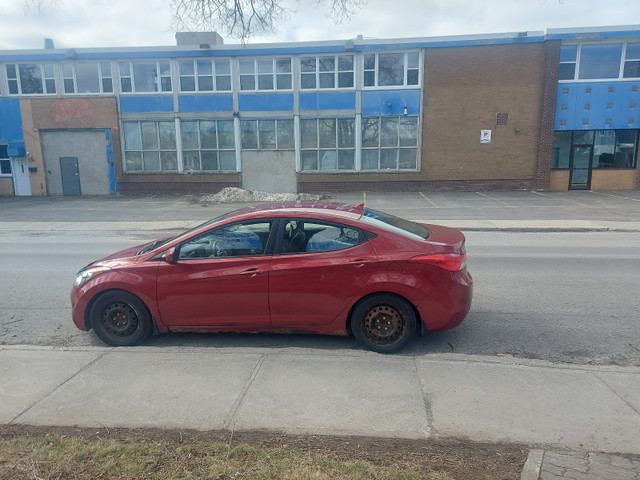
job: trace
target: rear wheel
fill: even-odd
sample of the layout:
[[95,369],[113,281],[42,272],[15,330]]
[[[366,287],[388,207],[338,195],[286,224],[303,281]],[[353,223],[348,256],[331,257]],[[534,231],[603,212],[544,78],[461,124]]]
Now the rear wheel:
[[140,344],[150,336],[152,331],[152,325],[151,316],[145,304],[135,296],[125,291],[111,291],[100,296],[94,303],[90,311],[91,324],[97,336],[105,343],[112,346],[128,346]]
[[351,327],[354,337],[364,348],[381,353],[393,353],[401,350],[414,338],[416,331],[416,316],[410,304],[402,298],[392,294],[375,294],[364,299],[357,304],[352,313],[351,320]]

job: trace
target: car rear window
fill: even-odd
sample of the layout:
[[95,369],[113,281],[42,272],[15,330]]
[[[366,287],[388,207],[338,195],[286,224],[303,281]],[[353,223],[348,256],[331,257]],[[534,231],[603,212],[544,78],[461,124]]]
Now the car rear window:
[[421,239],[427,239],[430,237],[431,233],[428,228],[420,224],[392,215],[372,209],[366,208],[364,211],[362,219],[365,223],[369,223],[393,231],[418,237]]

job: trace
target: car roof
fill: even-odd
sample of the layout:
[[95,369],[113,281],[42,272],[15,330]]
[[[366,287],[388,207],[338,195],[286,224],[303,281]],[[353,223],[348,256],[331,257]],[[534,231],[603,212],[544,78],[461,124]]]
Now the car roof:
[[304,215],[323,215],[347,219],[356,220],[362,216],[364,212],[364,204],[354,205],[337,202],[319,201],[287,201],[285,202],[273,202],[255,206],[247,207],[237,210],[231,212],[226,215],[225,219],[231,219],[237,217],[244,217],[274,215],[280,216],[293,215],[297,216]]

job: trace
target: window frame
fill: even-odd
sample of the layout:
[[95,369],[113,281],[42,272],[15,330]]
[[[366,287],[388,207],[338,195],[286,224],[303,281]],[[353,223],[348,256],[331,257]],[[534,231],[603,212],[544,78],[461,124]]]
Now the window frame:
[[[308,173],[312,172],[321,173],[348,172],[356,171],[357,137],[357,122],[356,117],[347,116],[349,117],[308,117],[300,119],[300,168],[301,172]],[[322,134],[320,121],[334,120],[335,124],[334,146],[322,145]],[[353,121],[353,142],[352,146],[341,146],[340,121]],[[316,125],[315,132],[315,146],[304,146],[305,140],[303,130],[303,124],[314,120]],[[322,163],[321,152],[325,152],[323,156],[330,152],[335,152],[335,168],[322,168]],[[350,168],[340,168],[340,152],[352,152],[352,158],[353,166]],[[305,168],[305,152],[316,152],[315,168]]]
[[[364,90],[371,89],[389,89],[412,88],[421,88],[422,84],[423,60],[423,56],[420,50],[400,50],[398,51],[370,52],[365,52],[362,56],[362,60],[360,65],[362,73],[362,85]],[[401,84],[394,84],[388,85],[384,84],[380,84],[380,56],[389,56],[403,54],[403,80]],[[409,83],[409,78],[410,72],[417,72],[417,83]],[[412,55],[417,55],[417,67],[409,67],[410,59]],[[374,68],[367,68],[367,56],[374,56]],[[368,84],[367,77],[367,73],[373,72],[373,84]]]
[[[180,93],[205,93],[218,92],[231,93],[233,89],[233,80],[231,72],[231,58],[204,58],[188,59],[176,58],[178,87]],[[207,89],[201,88],[200,78],[211,77],[212,89]],[[193,69],[193,74],[183,74],[181,70],[182,68],[181,64],[190,62]],[[211,66],[211,74],[206,73],[200,74],[200,64],[207,61]],[[227,63],[229,73],[218,73],[218,67],[217,63],[223,61]],[[183,88],[183,79],[192,78],[194,87],[193,90]],[[220,88],[219,83],[221,78],[228,78],[229,88]]]
[[[576,46],[576,56],[575,60],[571,60],[559,61],[558,66],[558,73],[560,76],[560,65],[574,63],[575,65],[573,78],[564,79],[558,78],[558,83],[581,82],[581,83],[596,82],[626,81],[640,78],[640,76],[636,77],[624,76],[626,61],[633,61],[640,62],[640,58],[633,58],[628,60],[626,56],[629,44],[638,44],[638,41],[633,41],[613,39],[603,42],[579,42],[577,41],[563,42],[560,48],[567,46]],[[621,44],[621,53],[619,63],[618,75],[614,77],[580,78],[580,69],[583,56],[582,50],[583,46],[598,45],[616,45]]]
[[[356,88],[356,56],[352,54],[333,54],[320,55],[301,55],[298,60],[299,68],[299,79],[300,91],[329,90],[352,90]],[[340,86],[340,74],[351,73],[351,86]],[[321,79],[323,75],[328,76],[330,73],[333,74],[333,87],[321,86]],[[340,59],[346,57],[351,58],[351,70],[340,70]],[[328,59],[333,58],[333,70],[321,70],[321,59]],[[303,71],[303,61],[306,59],[314,59],[314,71]],[[314,78],[314,85],[310,87],[304,87],[304,78]]]
[[[293,80],[293,56],[268,56],[246,57],[241,57],[237,59],[238,63],[238,88],[239,92],[272,92],[293,91],[294,87]],[[260,88],[260,76],[266,77],[271,74],[272,88]],[[289,60],[289,72],[278,72],[278,60]],[[286,88],[278,88],[278,76],[288,76],[289,80],[290,86]],[[264,62],[271,59],[272,68],[271,72],[260,72],[260,66],[259,62]],[[247,78],[251,77],[253,80],[253,88],[243,88],[243,77]],[[248,64],[249,60],[253,63],[252,72],[242,73],[242,64]]]
[[[243,119],[240,121],[241,139],[241,150],[258,151],[291,151],[295,150],[295,123],[293,119],[287,118],[261,118],[257,119]],[[273,148],[268,148],[267,145],[273,145],[270,143],[263,143],[261,132],[264,131],[260,129],[261,123],[265,123],[268,122],[274,122],[274,131],[275,143]],[[290,136],[291,140],[290,146],[281,147],[283,139],[279,134],[280,131],[279,126],[286,122],[291,124]],[[245,131],[244,126],[248,124],[253,123],[255,127],[253,131],[255,134],[255,147],[251,146],[245,146],[244,142],[245,136]]]
[[[64,95],[97,95],[104,94],[111,95],[115,94],[114,89],[114,85],[113,66],[111,61],[98,61],[86,62],[63,62],[60,66],[62,74],[62,89]],[[77,65],[79,64],[88,65],[95,64],[97,69],[98,92],[79,92],[78,85]],[[111,91],[105,91],[105,80],[111,80]],[[67,82],[69,79],[72,83],[73,91],[67,91]],[[71,76],[67,75],[64,67],[71,66]],[[104,65],[109,65],[109,70],[108,75],[104,72]]]
[[[360,147],[362,158],[361,167],[360,171],[367,172],[378,172],[382,173],[401,172],[415,172],[420,170],[419,158],[420,152],[420,117],[417,115],[403,116],[405,115],[395,115],[393,116],[374,116],[362,118],[361,133],[362,142]],[[402,121],[408,119],[415,120],[415,144],[407,145],[402,145]],[[388,124],[391,119],[397,119],[395,134],[396,141],[395,146],[383,144],[383,121]],[[377,120],[376,146],[370,145],[366,145],[365,131],[364,131],[369,120]],[[411,168],[400,168],[401,162],[401,152],[404,150],[410,150],[415,148],[415,167]],[[396,150],[396,168],[381,168],[382,156],[383,151],[391,151]],[[377,150],[377,169],[365,168],[365,152],[372,152]]]
[[[36,62],[32,63],[24,62],[9,62],[4,64],[4,71],[8,96],[29,95],[43,96],[52,95],[57,95],[58,87],[56,79],[56,63],[48,62]],[[40,84],[41,92],[24,92],[20,66],[34,66],[38,68],[39,75],[38,79]],[[11,75],[9,71],[9,66],[13,67],[15,76]],[[12,92],[12,85],[14,84],[16,92]],[[50,74],[47,70],[48,66],[50,69]],[[51,92],[50,86],[53,87]]]
[[[182,168],[181,172],[186,173],[238,173],[238,160],[236,154],[235,121],[228,119],[181,119],[180,124],[181,148],[182,164]],[[202,130],[201,128],[202,122],[215,122],[216,148],[202,147]],[[184,128],[185,124],[193,124],[194,122],[197,126],[197,133],[198,148],[185,148]],[[233,141],[233,146],[229,148],[220,148],[220,126],[221,122],[233,125],[232,133]],[[217,169],[202,169],[203,157],[202,152],[216,152]],[[227,153],[232,152],[234,160],[234,169],[221,169],[220,153]],[[199,169],[187,169],[185,158],[187,153],[198,152]]]
[[[135,94],[140,95],[170,94],[174,92],[173,81],[173,69],[171,59],[137,59],[135,60],[117,60],[117,67],[119,86],[119,93],[125,95]],[[154,80],[155,90],[139,90],[137,87],[136,76],[134,64],[155,64],[155,71]],[[169,74],[162,74],[162,64],[168,65],[169,70]],[[164,89],[163,80],[168,80],[170,89]],[[123,73],[123,65],[127,65],[128,74]],[[125,87],[124,81],[126,78],[129,82],[129,86]]]
[[[175,124],[174,120],[126,120],[122,122],[122,127],[123,170],[127,173],[179,173],[180,165],[178,154]],[[144,148],[144,142],[143,123],[151,124],[155,124],[155,135],[157,143],[157,148]],[[127,129],[126,124],[137,124],[138,136],[140,143],[140,148],[127,148],[127,142],[126,133]],[[163,148],[160,124],[168,124],[172,125],[174,140],[174,148]],[[130,170],[127,165],[127,152],[140,152],[141,169]],[[145,168],[145,152],[153,153],[157,152],[159,164],[160,168],[151,170]],[[163,153],[171,153],[175,152],[176,169],[164,169]]]

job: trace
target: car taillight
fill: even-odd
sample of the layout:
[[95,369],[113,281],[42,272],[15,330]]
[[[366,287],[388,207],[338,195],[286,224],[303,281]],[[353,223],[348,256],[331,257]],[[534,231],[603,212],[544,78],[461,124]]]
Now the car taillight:
[[438,254],[417,256],[409,259],[410,262],[421,263],[436,266],[452,272],[458,271],[465,267],[467,258],[466,254],[460,253],[451,253],[449,254]]

